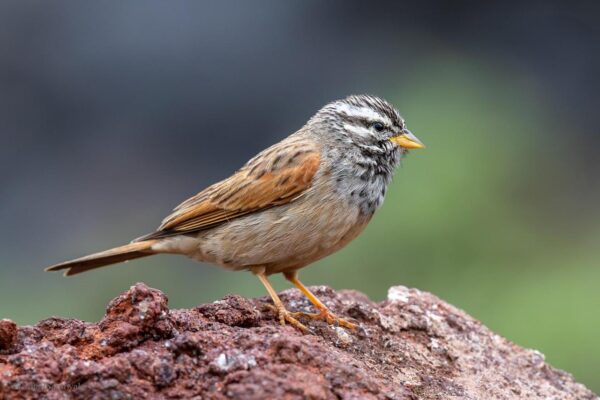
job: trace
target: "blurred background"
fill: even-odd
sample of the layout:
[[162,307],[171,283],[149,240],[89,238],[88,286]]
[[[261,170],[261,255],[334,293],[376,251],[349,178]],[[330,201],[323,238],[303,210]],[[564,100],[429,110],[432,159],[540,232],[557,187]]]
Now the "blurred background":
[[[600,392],[600,167],[598,130],[600,46],[598,2],[478,2],[224,1],[197,2],[187,1],[9,1],[0,3],[0,222],[0,316],[26,325],[54,315],[97,321],[109,300],[139,280],[166,292],[172,308],[191,307],[235,292],[249,297],[266,295],[259,282],[247,273],[233,273],[178,257],[157,256],[67,279],[41,271],[49,264],[112,247],[155,229],[160,221],[177,203],[217,180],[225,178],[257,152],[296,130],[323,104],[355,92],[384,96],[399,108],[412,131],[428,145],[427,150],[411,152],[399,170],[384,205],[362,236],[342,251],[302,271],[304,283],[361,290],[377,301],[385,298],[388,286],[401,284],[430,291],[461,308],[515,343],[542,351],[553,365],[565,369],[596,392]],[[281,278],[274,278],[277,289],[290,287]]]

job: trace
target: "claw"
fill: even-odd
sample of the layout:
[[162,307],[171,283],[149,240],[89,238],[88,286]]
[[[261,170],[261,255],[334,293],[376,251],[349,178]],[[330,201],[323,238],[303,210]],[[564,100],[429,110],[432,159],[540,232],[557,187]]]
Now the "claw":
[[294,317],[294,313],[288,311],[284,308],[279,308],[273,305],[269,304],[264,304],[265,307],[272,311],[277,315],[278,315],[280,324],[283,325],[287,322],[292,326],[304,333],[308,333],[310,332],[308,328],[300,322]]
[[290,313],[294,318],[303,317],[308,318],[314,320],[322,320],[326,321],[330,325],[336,325],[344,327],[355,331],[358,327],[358,325],[337,316],[327,309],[325,309],[318,313],[314,313],[296,312]]

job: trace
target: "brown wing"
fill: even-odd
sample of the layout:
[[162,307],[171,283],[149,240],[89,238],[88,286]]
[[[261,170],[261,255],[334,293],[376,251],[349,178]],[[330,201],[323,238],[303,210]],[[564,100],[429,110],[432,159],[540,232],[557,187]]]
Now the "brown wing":
[[241,216],[274,206],[287,203],[301,196],[309,187],[312,180],[320,165],[320,155],[318,147],[313,143],[305,139],[289,138],[265,150],[252,159],[232,176],[207,188],[179,205],[172,214],[165,218],[157,231],[137,240],[164,237],[195,232],[210,228]]

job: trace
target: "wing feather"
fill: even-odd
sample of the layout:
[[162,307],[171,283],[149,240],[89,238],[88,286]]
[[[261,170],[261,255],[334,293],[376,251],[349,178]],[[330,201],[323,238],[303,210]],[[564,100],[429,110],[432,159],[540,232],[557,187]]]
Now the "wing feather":
[[157,231],[137,240],[163,237],[196,232],[213,227],[239,217],[271,207],[288,203],[303,195],[309,187],[320,165],[320,152],[315,143],[305,140],[293,140],[289,138],[267,149],[252,159],[232,176],[209,187],[177,206],[172,214],[166,217]]

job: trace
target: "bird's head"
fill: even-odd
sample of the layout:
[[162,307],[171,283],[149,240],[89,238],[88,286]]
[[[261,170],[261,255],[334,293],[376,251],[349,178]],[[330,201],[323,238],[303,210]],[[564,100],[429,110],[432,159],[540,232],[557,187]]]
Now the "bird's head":
[[354,144],[366,150],[371,149],[376,153],[378,149],[385,150],[399,150],[403,153],[410,149],[417,149],[425,147],[423,143],[407,129],[404,120],[396,109],[388,102],[380,98],[367,95],[354,95],[329,103],[316,114],[311,121],[315,123],[324,124],[328,127],[328,134],[333,135],[333,140]]

